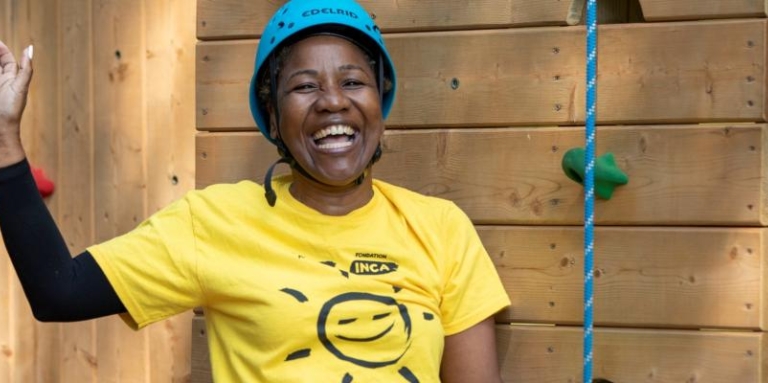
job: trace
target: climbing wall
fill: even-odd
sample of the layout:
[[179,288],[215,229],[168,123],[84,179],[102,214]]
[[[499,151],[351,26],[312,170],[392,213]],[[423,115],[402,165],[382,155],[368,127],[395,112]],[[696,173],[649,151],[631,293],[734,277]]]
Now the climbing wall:
[[[767,24],[764,1],[641,0],[637,2],[600,0],[597,153],[612,152],[630,182],[596,204],[595,297],[595,376],[620,382],[768,382],[764,369],[768,305],[764,291],[768,247],[768,138],[766,84]],[[498,352],[505,382],[580,382],[582,361],[582,187],[565,176],[560,164],[566,150],[583,145],[585,98],[585,27],[564,25],[570,2],[558,0],[423,0],[388,2],[362,1],[382,29],[398,72],[398,94],[388,125],[382,161],[375,167],[374,176],[423,193],[453,200],[471,216],[505,284],[513,306],[497,316]],[[259,182],[276,157],[275,148],[258,133],[248,110],[247,91],[260,30],[282,1],[198,0],[196,187],[248,178]],[[193,336],[194,382],[209,382],[203,316],[197,316]]]
[[[78,254],[90,245],[130,230],[147,216],[194,187],[194,96],[195,2],[188,0],[0,0],[0,37],[18,56],[27,45],[34,44],[34,77],[22,126],[22,139],[31,164],[44,169],[56,184],[56,191],[45,201],[73,254]],[[116,316],[77,323],[36,323],[4,249],[0,255],[0,383],[9,383],[182,382],[190,379],[190,314],[180,316],[135,333]]]

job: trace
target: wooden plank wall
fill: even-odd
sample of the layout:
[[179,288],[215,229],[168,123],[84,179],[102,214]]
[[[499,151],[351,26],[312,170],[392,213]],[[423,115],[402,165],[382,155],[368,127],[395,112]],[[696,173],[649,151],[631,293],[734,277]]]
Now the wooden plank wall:
[[[766,83],[767,28],[765,0],[722,1],[712,0],[601,0],[598,102],[598,153],[612,152],[631,180],[608,201],[597,201],[595,376],[618,382],[768,382],[765,368],[768,303],[763,292],[768,281],[768,139]],[[375,176],[424,193],[454,200],[471,216],[499,271],[512,302],[510,309],[497,315],[499,352],[505,382],[581,382],[582,267],[582,188],[564,176],[560,163],[565,150],[583,145],[585,27],[564,27],[569,2],[556,0],[429,0],[386,2],[362,0],[381,27],[398,70],[398,95],[384,140],[384,156],[375,169]],[[196,186],[250,179],[260,182],[276,150],[256,131],[245,100],[260,30],[282,1],[198,0],[197,99]],[[194,382],[209,382],[203,317],[194,319]]]
[[[194,90],[195,6],[192,0],[0,0],[0,38],[18,54],[29,44],[35,45],[35,74],[28,107],[23,123],[23,138],[32,165],[43,168],[56,184],[56,192],[46,201],[74,255],[87,246],[131,229],[142,219],[194,187]],[[184,382],[190,378],[191,318],[188,314],[134,333],[116,317],[71,324],[36,324],[6,255],[0,256],[0,382]]]

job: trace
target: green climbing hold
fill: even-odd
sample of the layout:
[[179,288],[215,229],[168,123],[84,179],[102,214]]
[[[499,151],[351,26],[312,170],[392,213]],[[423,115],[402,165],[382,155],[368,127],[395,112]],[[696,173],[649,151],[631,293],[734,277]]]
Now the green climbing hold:
[[[595,193],[597,197],[607,200],[611,198],[615,188],[619,186],[627,184],[629,179],[626,173],[619,168],[612,153],[607,153],[595,159]],[[583,185],[585,176],[585,148],[578,147],[568,150],[565,154],[562,161],[562,167],[567,177]]]

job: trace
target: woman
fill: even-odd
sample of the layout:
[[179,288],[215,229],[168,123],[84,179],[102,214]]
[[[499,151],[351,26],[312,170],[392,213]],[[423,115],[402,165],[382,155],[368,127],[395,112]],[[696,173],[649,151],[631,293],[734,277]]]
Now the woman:
[[73,260],[36,190],[19,138],[19,125],[32,72],[30,48],[18,65],[4,44],[0,46],[0,223],[13,264],[37,319],[45,321],[72,321],[120,313],[127,323],[137,329],[199,305],[205,308],[214,378],[221,382],[500,382],[494,339],[493,314],[510,303],[469,219],[452,202],[424,196],[371,178],[371,167],[381,154],[379,145],[395,90],[395,71],[377,28],[365,10],[352,0],[292,0],[277,11],[264,31],[257,55],[250,97],[251,109],[261,132],[277,146],[281,162],[291,165],[291,175],[272,179],[270,167],[263,187],[248,181],[196,190],[149,218],[132,232],[91,247]]

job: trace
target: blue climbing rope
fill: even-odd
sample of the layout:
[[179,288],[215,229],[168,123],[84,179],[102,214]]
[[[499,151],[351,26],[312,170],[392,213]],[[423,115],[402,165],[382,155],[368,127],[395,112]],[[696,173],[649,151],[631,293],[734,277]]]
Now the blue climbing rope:
[[584,209],[584,319],[583,350],[583,383],[592,383],[593,363],[593,321],[594,287],[594,199],[595,195],[594,184],[595,155],[597,76],[597,0],[587,0],[587,57],[586,64],[587,68],[586,87],[586,126],[585,175],[584,184],[585,188]]

